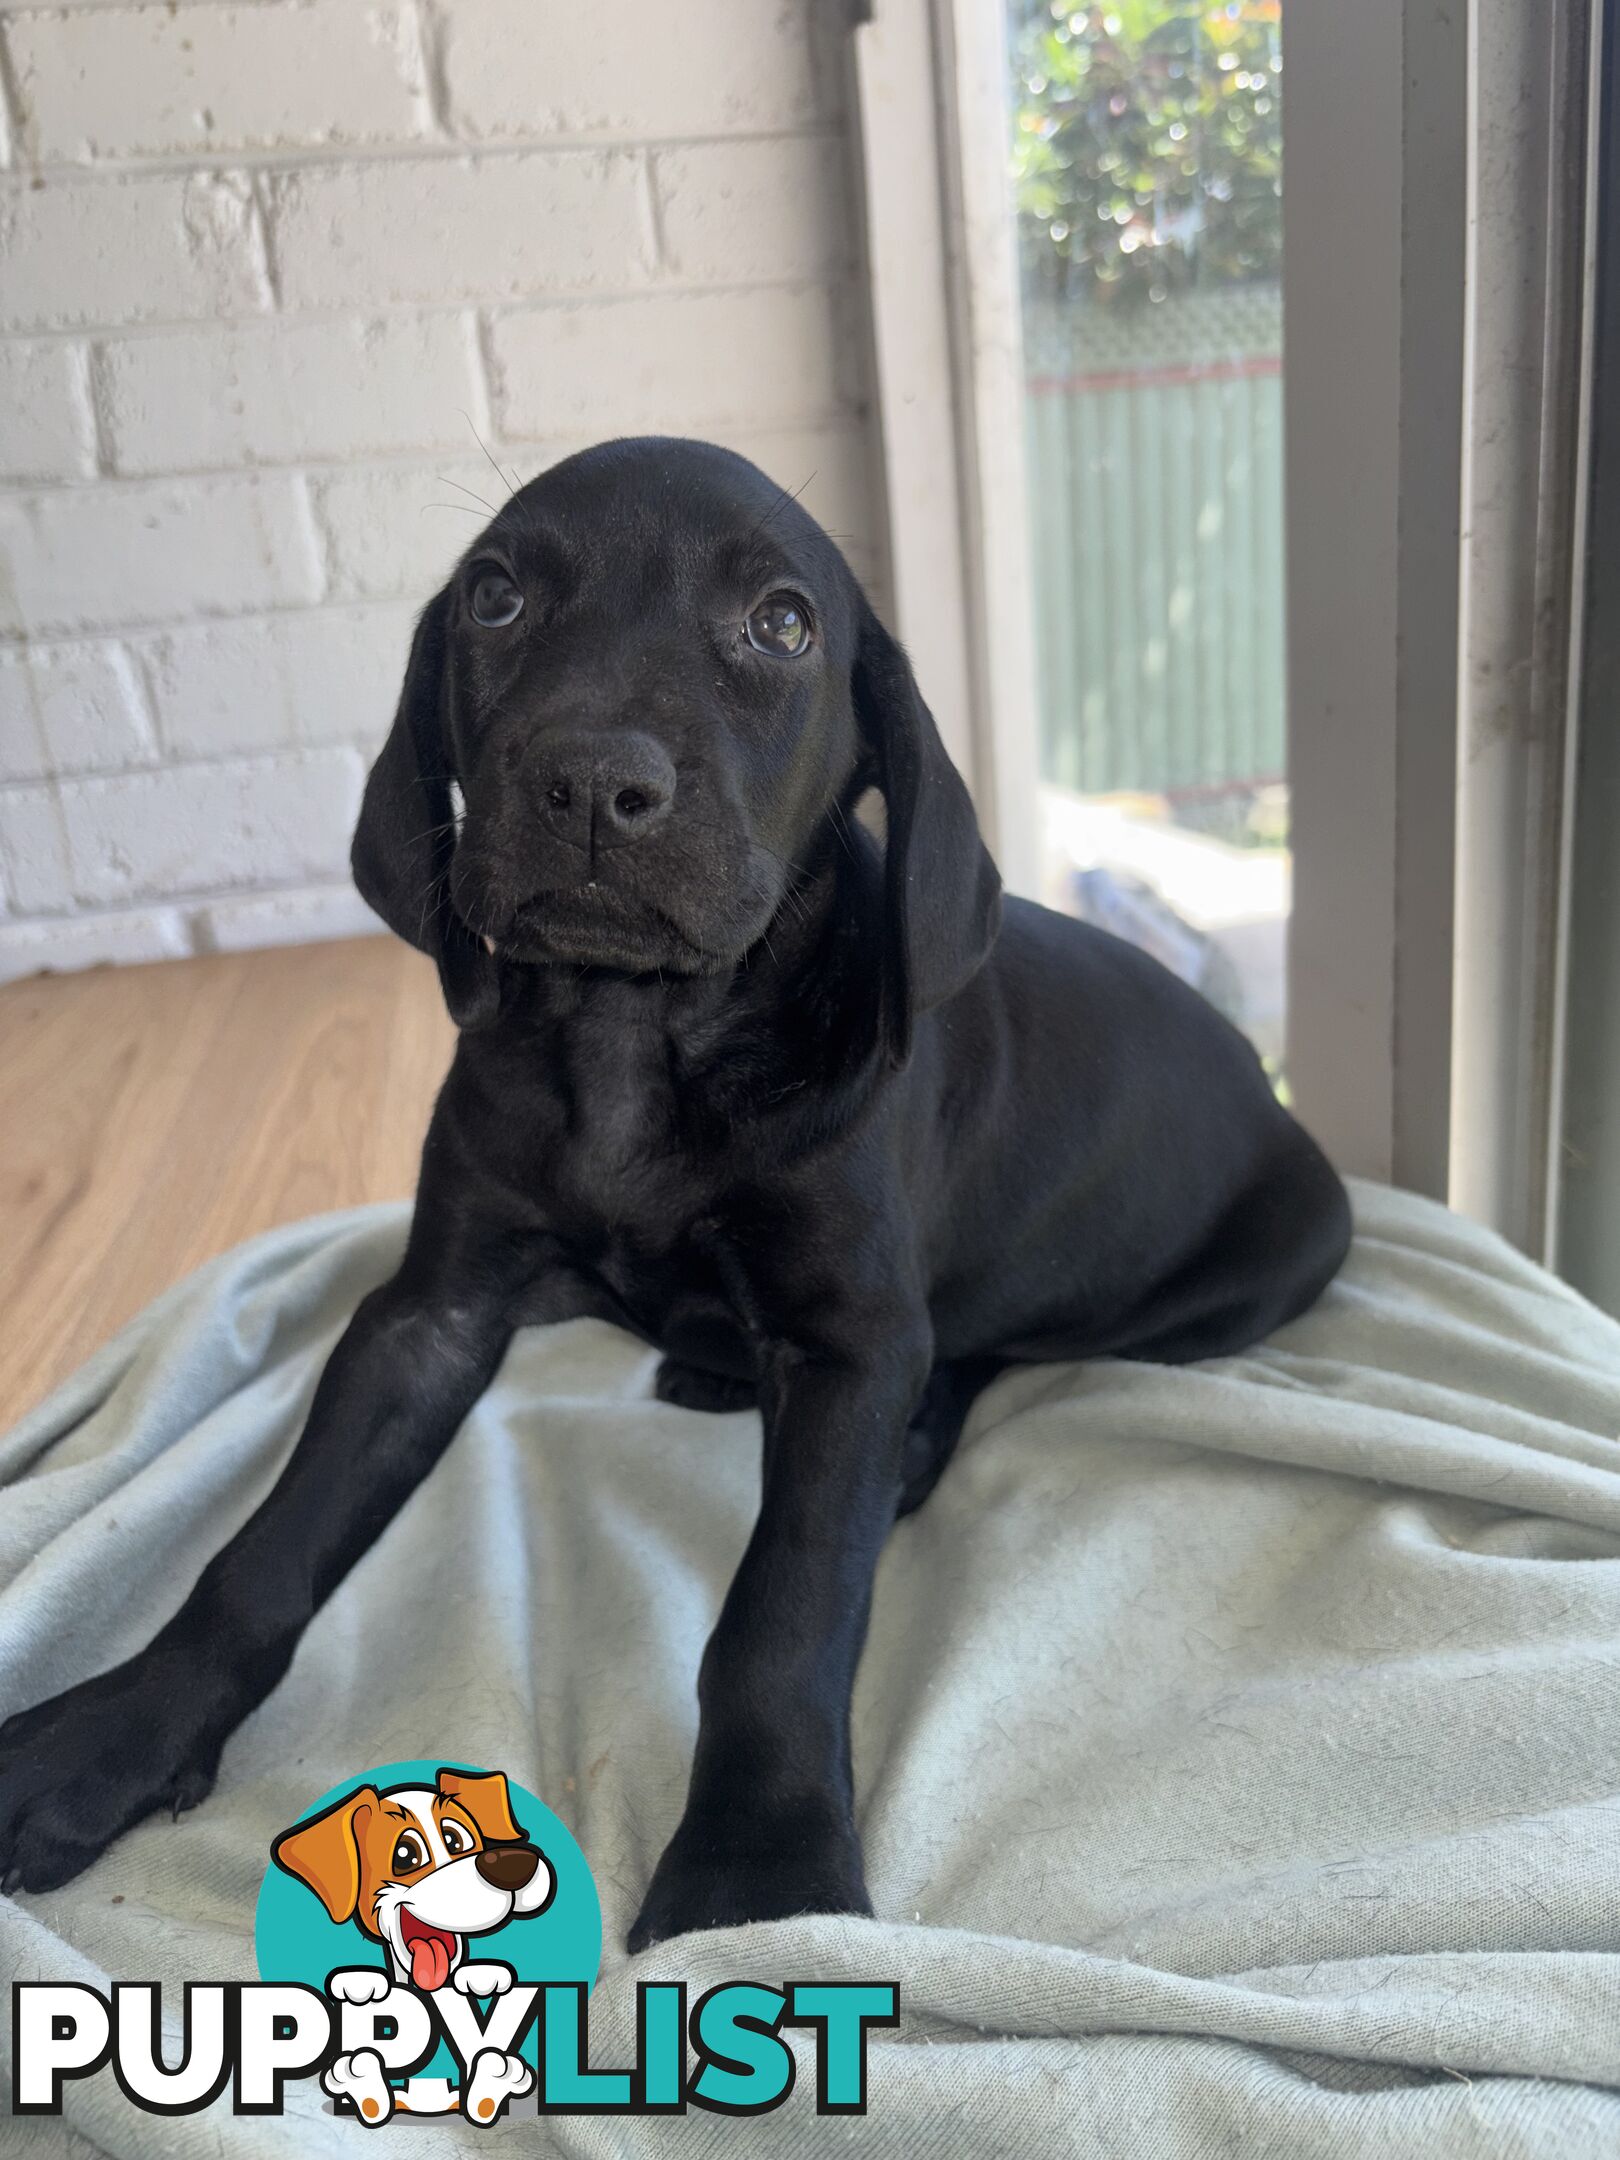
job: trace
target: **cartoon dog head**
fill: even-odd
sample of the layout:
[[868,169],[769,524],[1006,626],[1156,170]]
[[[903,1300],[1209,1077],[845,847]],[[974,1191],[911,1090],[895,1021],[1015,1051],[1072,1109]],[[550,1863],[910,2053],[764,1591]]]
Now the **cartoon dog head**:
[[395,1975],[427,1993],[441,1989],[463,1957],[465,1938],[495,1931],[514,1917],[533,1917],[548,1908],[556,1889],[554,1871],[513,1818],[507,1778],[501,1773],[478,1774],[440,1768],[434,1786],[363,1787],[274,1840],[272,1855],[277,1864],[314,1890],[335,1923],[355,1922],[364,1933],[384,1943]]

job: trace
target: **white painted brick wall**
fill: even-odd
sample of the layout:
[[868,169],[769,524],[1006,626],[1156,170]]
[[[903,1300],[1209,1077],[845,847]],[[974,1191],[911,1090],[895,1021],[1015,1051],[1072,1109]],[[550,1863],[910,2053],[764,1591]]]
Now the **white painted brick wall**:
[[598,436],[644,430],[704,434],[735,445],[805,496],[869,578],[883,571],[843,93],[842,10],[821,0],[685,0],[626,21],[548,0],[0,0],[0,976],[352,933],[373,925],[346,878],[346,847],[366,763],[389,723],[413,615],[503,490],[481,447],[524,476]]
[[417,15],[412,7],[372,8],[347,0],[285,0],[277,6],[192,6],[182,19],[162,5],[19,16],[6,37],[23,120],[19,132],[26,152],[46,163],[309,145],[394,143],[427,133],[431,121]]
[[50,633],[255,608],[314,603],[322,596],[319,552],[302,475],[275,474],[98,486],[0,498],[0,634]]
[[411,605],[365,609],[326,607],[182,628],[141,641],[136,647],[159,721],[163,751],[174,760],[347,741],[376,749],[392,719],[403,655],[408,651],[415,611]]
[[118,473],[147,474],[358,457],[419,449],[460,452],[468,436],[463,413],[475,402],[478,359],[472,325],[448,312],[418,317],[263,322],[245,328],[185,330],[103,344],[96,351],[110,465]]
[[538,294],[621,288],[648,283],[655,271],[655,236],[646,160],[639,152],[570,150],[551,152],[370,162],[272,174],[265,185],[283,298],[289,307],[377,307],[392,303],[511,302]]
[[[514,140],[540,133],[616,133],[641,140],[781,131],[838,117],[825,86],[831,55],[817,48],[818,9],[794,1],[752,0],[752,5],[653,5],[621,18],[623,31],[583,37],[575,10],[528,0],[458,0],[440,11],[440,48],[452,122],[466,139]],[[821,7],[820,17],[834,17],[837,10]]]
[[633,412],[648,431],[791,425],[836,414],[840,390],[839,337],[824,288],[644,296],[585,306],[565,306],[508,313],[491,324],[490,339],[495,416],[503,429],[519,435],[623,432],[623,413]]
[[43,779],[56,775],[127,770],[157,762],[157,745],[146,694],[136,663],[127,648],[112,642],[79,642],[62,645],[33,641],[0,648],[0,780]]
[[259,311],[270,303],[262,229],[249,177],[241,171],[208,171],[191,174],[46,175],[16,160],[0,194],[0,333],[168,320],[229,319]]
[[260,864],[268,882],[300,883],[343,875],[363,775],[359,750],[347,746],[262,759],[202,763],[108,779],[62,781],[57,792],[74,895],[88,902],[113,903],[230,887],[244,856]]
[[69,344],[10,338],[0,342],[0,483],[90,477],[95,471],[96,437],[85,352]]
[[[817,138],[691,146],[655,153],[652,161],[666,260],[676,276],[692,281],[720,284],[844,275],[851,264],[851,222],[844,202],[844,145]],[[836,204],[834,217],[806,216],[806,205]]]

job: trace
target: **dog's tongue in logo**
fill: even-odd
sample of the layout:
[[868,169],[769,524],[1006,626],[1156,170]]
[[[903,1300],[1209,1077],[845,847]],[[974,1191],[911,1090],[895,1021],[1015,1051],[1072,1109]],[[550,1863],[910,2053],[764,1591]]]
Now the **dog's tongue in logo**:
[[411,1963],[411,1976],[414,1986],[425,1992],[433,1992],[443,1987],[448,1977],[455,1948],[454,1938],[444,1930],[423,1923],[407,1910],[400,1913],[401,1932]]

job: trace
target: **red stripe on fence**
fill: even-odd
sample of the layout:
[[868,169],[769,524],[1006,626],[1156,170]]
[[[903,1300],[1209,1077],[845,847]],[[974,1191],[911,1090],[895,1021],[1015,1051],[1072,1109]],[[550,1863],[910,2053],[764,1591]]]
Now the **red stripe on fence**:
[[1033,376],[1026,379],[1025,390],[1034,395],[1177,386],[1205,382],[1274,377],[1282,373],[1281,355],[1252,355],[1231,359],[1101,371],[1063,376]]

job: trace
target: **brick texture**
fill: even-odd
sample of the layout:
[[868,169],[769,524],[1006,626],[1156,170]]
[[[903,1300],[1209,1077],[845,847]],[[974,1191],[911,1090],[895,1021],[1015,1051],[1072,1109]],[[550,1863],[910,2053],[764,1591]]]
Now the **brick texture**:
[[193,942],[199,950],[233,951],[366,935],[377,929],[376,921],[351,883],[287,889],[276,893],[216,901],[191,915]]
[[756,0],[754,5],[651,6],[618,32],[584,35],[576,12],[527,0],[456,0],[443,11],[442,51],[451,114],[458,131],[470,138],[520,139],[538,133],[610,133],[648,138],[784,131],[826,117],[826,99],[820,85],[814,7]]
[[269,304],[263,252],[251,183],[241,172],[207,172],[184,175],[121,176],[110,184],[69,178],[36,186],[20,175],[0,180],[0,259],[6,266],[0,285],[0,332],[170,320],[230,319],[254,313]]
[[883,569],[843,91],[842,13],[815,0],[709,0],[644,12],[632,37],[609,36],[592,12],[512,0],[0,0],[0,975],[355,933],[371,923],[347,878],[347,845],[366,764],[389,725],[415,614],[516,479],[601,436],[651,431],[709,435],[751,455],[830,525],[863,575]]
[[681,278],[718,284],[837,276],[850,268],[853,235],[844,186],[846,152],[843,143],[811,138],[787,141],[709,144],[658,152],[653,160],[668,267]]
[[360,144],[403,140],[424,131],[429,116],[416,13],[401,7],[357,7],[352,0],[318,0],[283,8],[197,5],[178,10],[153,5],[20,17],[7,37],[30,153],[41,160],[86,160],[306,144]]
[[762,427],[819,418],[835,410],[839,400],[839,357],[835,320],[824,289],[647,296],[602,304],[526,311],[497,318],[490,331],[496,415],[502,429],[515,436],[590,438],[622,430],[629,414],[637,431],[711,432],[729,425]]
[[74,883],[61,807],[55,786],[47,785],[0,790],[0,862],[4,871],[4,895],[9,913],[22,915],[46,912],[72,902]]
[[272,176],[267,187],[270,227],[284,296],[290,306],[323,308],[517,300],[533,294],[631,286],[645,282],[652,269],[652,229],[644,158],[634,153],[571,150],[497,157],[438,158],[315,169]]
[[114,642],[58,645],[36,644],[0,648],[0,781],[125,770],[155,762],[157,747],[139,669],[129,651]]
[[343,874],[363,776],[360,752],[344,748],[287,754],[276,760],[231,760],[109,779],[65,781],[58,784],[60,819],[73,897],[101,903],[155,898],[231,886],[244,856],[259,863],[268,880],[297,883]]
[[62,919],[0,920],[0,982],[45,972],[66,972],[100,965],[136,963],[184,956],[196,948],[179,913],[173,908],[90,914]]
[[285,476],[233,476],[201,483],[158,482],[0,498],[0,632],[45,633],[316,601],[322,577],[302,479]]
[[[354,468],[316,476],[311,483],[316,518],[326,556],[330,596],[338,600],[414,597],[424,601],[436,588],[506,494],[500,478],[480,456],[430,464]],[[520,458],[517,476],[526,479],[550,460],[544,456]]]
[[475,400],[475,341],[457,315],[266,323],[243,329],[185,331],[125,340],[100,348],[98,359],[112,463],[119,472],[142,474],[345,458],[438,447],[460,450],[468,440],[464,414]]
[[411,637],[413,608],[327,608],[190,626],[139,641],[137,647],[160,723],[163,751],[174,760],[348,741],[375,748],[388,730]]
[[95,471],[95,428],[84,352],[67,343],[16,339],[0,342],[0,482],[70,479],[88,476]]

